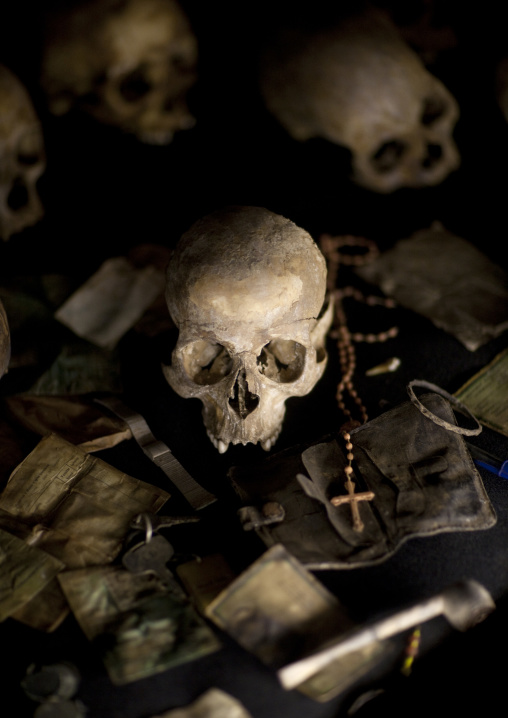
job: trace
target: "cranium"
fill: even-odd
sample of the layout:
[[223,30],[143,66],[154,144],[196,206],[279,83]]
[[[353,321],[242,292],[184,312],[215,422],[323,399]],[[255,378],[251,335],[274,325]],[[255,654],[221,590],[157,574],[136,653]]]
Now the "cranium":
[[45,148],[41,124],[27,90],[21,81],[6,67],[0,64],[0,237],[5,240],[38,222],[42,217],[44,212],[36,184],[46,167]]
[[437,185],[459,166],[460,158],[452,134],[459,115],[458,103],[440,81],[427,71],[419,57],[402,38],[386,14],[377,8],[370,8],[319,30],[307,31],[293,29],[284,31],[269,43],[263,52],[260,65],[260,88],[267,108],[294,140],[303,141],[313,138],[321,138],[348,149],[352,155],[352,178],[356,183],[376,192],[387,193],[402,187],[418,187]]
[[10,344],[10,332],[5,309],[0,299],[0,378],[6,373],[9,364],[11,347]]
[[327,362],[325,337],[332,320],[332,303],[325,306],[326,267],[324,258],[311,236],[288,219],[262,208],[241,206],[219,210],[197,221],[180,239],[168,264],[166,298],[169,312],[179,331],[170,366],[164,366],[164,374],[171,387],[183,398],[200,398],[203,405],[202,417],[209,437],[220,453],[224,453],[230,444],[260,443],[264,450],[270,450],[280,433],[285,413],[285,402],[289,397],[307,395],[322,375]]
[[175,132],[192,127],[196,123],[187,106],[187,93],[196,80],[197,40],[186,15],[176,0],[90,0],[49,15],[47,19],[42,57],[41,84],[47,98],[50,112],[55,115],[61,115],[76,107],[92,116],[101,123],[119,128],[134,135],[143,143],[166,144],[172,141]]

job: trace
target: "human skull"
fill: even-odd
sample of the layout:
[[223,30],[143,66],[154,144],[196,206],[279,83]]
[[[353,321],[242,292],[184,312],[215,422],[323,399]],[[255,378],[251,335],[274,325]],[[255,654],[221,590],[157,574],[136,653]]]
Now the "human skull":
[[230,444],[260,443],[263,449],[270,450],[281,430],[285,412],[285,402],[289,397],[307,395],[322,375],[327,362],[325,338],[332,320],[333,303],[325,304],[326,282],[325,259],[310,235],[289,220],[264,208],[238,206],[216,211],[199,220],[181,237],[169,262],[167,273],[166,298],[169,312],[179,332],[170,365],[163,367],[166,379],[175,392],[185,398],[199,398],[203,405],[202,415],[208,436],[220,453],[224,453]]
[[352,155],[352,179],[358,184],[378,193],[388,193],[402,187],[420,187],[438,184],[460,165],[460,157],[453,138],[453,130],[460,114],[456,100],[437,78],[428,72],[418,56],[401,37],[392,21],[378,8],[370,8],[364,12],[345,17],[339,23],[311,32],[295,29],[285,30],[267,45],[260,59],[260,89],[267,109],[294,140],[303,141],[313,138],[321,138],[348,149]]
[[89,0],[48,16],[45,25],[41,69],[41,86],[47,98],[50,113],[61,116],[76,107],[101,123],[119,128],[147,144],[169,144],[176,131],[192,128],[196,122],[187,105],[187,96],[197,77],[197,40],[187,16],[176,0]]
[[21,81],[6,66],[0,65],[0,238],[6,240],[42,219],[44,212],[36,184],[46,167],[45,148],[41,124],[27,90]]
[[9,365],[11,349],[10,342],[10,334],[9,327],[5,310],[1,300],[0,301],[0,378],[6,373]]

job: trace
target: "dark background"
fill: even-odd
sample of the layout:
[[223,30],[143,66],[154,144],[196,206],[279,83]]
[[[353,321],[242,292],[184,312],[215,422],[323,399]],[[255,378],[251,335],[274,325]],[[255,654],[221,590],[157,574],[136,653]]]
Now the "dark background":
[[[32,284],[45,274],[65,274],[77,287],[109,257],[124,255],[139,244],[150,243],[171,248],[196,218],[228,204],[258,205],[287,216],[317,239],[321,233],[358,235],[373,239],[382,250],[437,220],[506,268],[508,125],[495,99],[496,65],[506,52],[501,11],[488,3],[466,10],[461,3],[435,0],[435,21],[451,27],[457,42],[437,55],[429,68],[455,96],[462,112],[454,134],[462,159],[461,168],[436,187],[379,195],[353,185],[348,176],[347,156],[339,149],[318,141],[301,145],[289,139],[265,111],[256,86],[256,56],[270,30],[294,16],[292,3],[188,2],[183,3],[199,40],[199,78],[188,99],[197,120],[195,129],[179,133],[168,147],[149,146],[78,113],[59,118],[49,116],[37,82],[42,20],[49,3],[21,2],[0,12],[0,59],[26,83],[43,124],[48,162],[39,188],[46,212],[42,222],[0,245],[1,285]],[[320,705],[295,692],[284,692],[270,671],[226,638],[220,653],[122,688],[114,688],[71,615],[54,634],[42,635],[8,619],[1,627],[3,715],[31,716],[37,706],[25,697],[19,685],[29,665],[70,660],[83,676],[78,695],[93,718],[147,718],[196,699],[207,687],[218,686],[240,699],[254,718],[302,717],[331,718],[345,715],[356,697],[373,688],[383,691],[357,711],[358,716],[430,714],[441,716],[473,709],[495,714],[504,712],[504,636],[507,628],[508,560],[508,498],[504,481],[482,471],[485,486],[499,518],[495,527],[483,532],[443,534],[407,541],[392,558],[374,567],[335,572],[316,572],[361,622],[433,594],[458,579],[475,578],[487,586],[498,609],[483,623],[463,634],[451,631],[444,620],[433,621],[423,632],[421,655],[409,679],[401,677],[396,661],[334,701]],[[240,531],[227,475],[229,468],[262,462],[266,455],[258,446],[233,447],[221,457],[205,436],[198,402],[178,398],[164,381],[159,363],[168,357],[174,335],[170,332],[151,339],[129,332],[120,344],[125,400],[146,416],[156,436],[166,442],[195,478],[219,496],[219,503],[207,510],[203,528],[182,538],[198,550],[215,546],[240,570],[264,550],[260,542]],[[508,344],[506,333],[472,353],[425,318],[399,308],[385,320],[400,327],[399,337],[385,345],[358,346],[355,382],[372,418],[406,398],[406,383],[415,378],[427,379],[452,393]],[[310,396],[289,401],[282,434],[271,453],[314,440],[339,428],[343,421],[333,396],[340,375],[335,347],[329,342],[329,368]],[[136,477],[167,487],[167,481],[131,441],[100,453],[100,457]],[[400,371],[367,380],[365,370],[394,354],[402,359]],[[425,3],[386,3],[401,25],[418,17]],[[0,384],[2,395],[24,390],[34,377],[20,371],[7,374]],[[477,443],[506,457],[508,439],[485,428]],[[385,316],[358,314],[351,307],[350,324],[360,331],[372,321],[384,327]],[[323,19],[329,11],[329,3],[311,2],[301,10],[303,17]],[[43,359],[49,365],[58,348],[49,337]]]

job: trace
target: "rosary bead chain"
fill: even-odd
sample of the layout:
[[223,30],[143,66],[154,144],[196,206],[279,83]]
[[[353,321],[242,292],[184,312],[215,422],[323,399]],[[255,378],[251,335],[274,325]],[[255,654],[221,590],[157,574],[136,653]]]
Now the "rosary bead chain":
[[344,486],[347,494],[335,496],[330,499],[330,503],[334,506],[338,507],[344,504],[349,504],[352,515],[353,523],[353,529],[358,532],[362,532],[364,528],[364,524],[360,515],[359,504],[364,501],[372,501],[375,497],[374,492],[370,491],[356,492],[356,486],[353,480],[354,470],[352,464],[354,459],[353,446],[350,433],[346,430],[342,430],[342,435],[345,442],[346,456],[348,463],[344,468],[345,481]]
[[[344,298],[350,298],[370,306],[381,306],[391,309],[397,305],[393,299],[365,295],[353,286],[337,287],[340,265],[361,266],[378,256],[379,251],[375,242],[366,238],[347,235],[334,237],[328,234],[320,236],[319,244],[328,263],[327,286],[335,308],[335,325],[330,334],[337,342],[341,375],[341,379],[337,387],[336,397],[339,408],[348,419],[353,419],[353,412],[347,405],[353,403],[354,410],[359,414],[362,424],[368,420],[368,413],[353,384],[353,378],[356,367],[356,354],[353,342],[373,343],[386,341],[398,335],[398,327],[393,327],[377,334],[371,333],[350,332],[343,303]],[[361,251],[356,254],[341,252],[344,247]],[[346,403],[346,394],[350,402]]]
[[[396,305],[393,299],[365,295],[354,287],[348,286],[341,288],[337,287],[340,265],[361,266],[375,258],[380,253],[374,242],[365,238],[348,235],[336,237],[322,234],[319,243],[328,265],[327,288],[335,309],[334,327],[329,335],[336,340],[337,345],[341,377],[336,390],[336,398],[339,409],[348,419],[341,432],[345,443],[347,464],[344,468],[346,494],[332,497],[330,501],[336,508],[348,502],[351,510],[354,530],[361,533],[364,528],[359,509],[359,502],[372,500],[376,495],[371,491],[356,493],[353,475],[354,447],[347,427],[364,424],[368,421],[368,413],[353,383],[353,379],[356,368],[356,354],[354,342],[372,343],[385,341],[396,336],[399,328],[393,327],[379,334],[369,333],[350,333],[343,301],[346,297],[373,306],[382,306],[393,309]],[[340,251],[344,247],[362,250],[357,254],[345,253]],[[360,416],[360,421],[356,420],[348,404],[353,404],[354,411]]]

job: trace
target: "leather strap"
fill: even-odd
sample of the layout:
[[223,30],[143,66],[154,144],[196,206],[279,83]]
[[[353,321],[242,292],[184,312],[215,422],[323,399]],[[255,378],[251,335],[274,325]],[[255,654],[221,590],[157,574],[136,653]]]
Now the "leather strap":
[[215,496],[202,487],[185,469],[172,453],[168,446],[154,437],[144,417],[128,407],[116,397],[108,397],[94,400],[99,404],[107,408],[128,424],[135,440],[148,458],[160,468],[184,496],[191,506],[197,510],[204,508],[217,500]]

